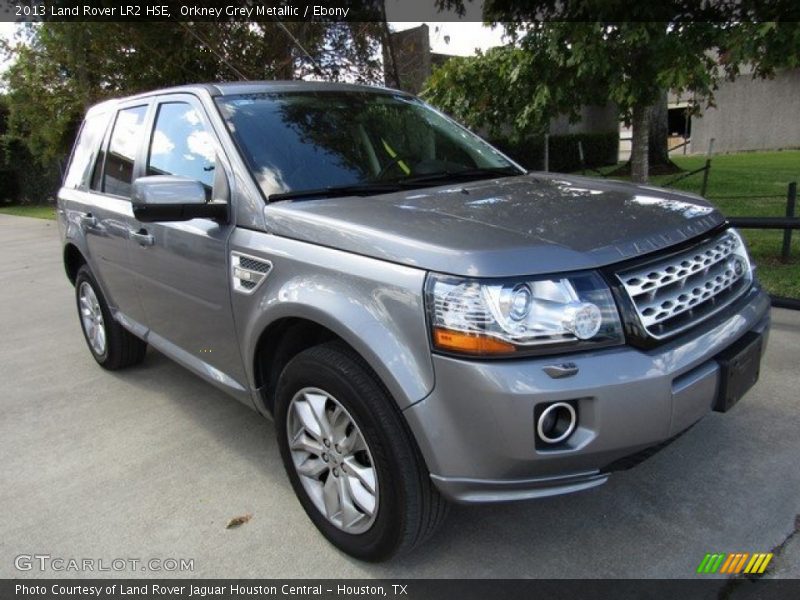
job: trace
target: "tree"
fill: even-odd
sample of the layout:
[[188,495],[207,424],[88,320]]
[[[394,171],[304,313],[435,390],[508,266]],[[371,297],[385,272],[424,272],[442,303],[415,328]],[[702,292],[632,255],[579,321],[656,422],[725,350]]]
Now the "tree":
[[[426,96],[434,103],[473,124],[494,127],[504,121],[516,128],[543,129],[555,115],[567,114],[574,120],[581,105],[615,102],[623,119],[632,125],[631,173],[633,181],[647,182],[649,162],[648,151],[653,107],[663,98],[664,90],[674,90],[692,98],[693,110],[713,103],[715,89],[721,79],[738,77],[743,62],[754,63],[756,76],[771,76],[775,69],[798,60],[798,28],[792,23],[760,23],[759,17],[768,16],[766,9],[749,9],[738,3],[661,2],[657,9],[645,3],[632,5],[621,0],[572,2],[521,2],[513,0],[485,0],[484,17],[488,22],[504,24],[512,44],[454,64],[450,62],[432,76]],[[476,92],[474,83],[461,88],[446,89],[446,85],[481,78],[483,89]],[[476,110],[487,106],[497,97],[502,98],[493,114],[479,114]],[[440,0],[440,5],[464,8],[461,0]],[[501,66],[494,77],[490,77],[489,63]],[[467,94],[478,93],[478,99],[466,99]],[[611,19],[597,22],[595,15]]]
[[667,90],[662,90],[659,98],[650,108],[650,129],[648,139],[648,155],[649,167],[660,166],[663,171],[680,170],[669,158],[669,146],[668,142],[669,138],[668,113],[668,94]]
[[378,57],[379,23],[310,22],[280,24],[273,22],[253,23],[230,21],[215,23],[160,22],[156,23],[70,22],[48,22],[26,25],[22,39],[4,49],[14,61],[4,75],[9,113],[9,135],[23,141],[33,156],[42,163],[66,156],[86,107],[102,100],[161,87],[195,82],[313,77],[329,80],[379,81],[380,69]]

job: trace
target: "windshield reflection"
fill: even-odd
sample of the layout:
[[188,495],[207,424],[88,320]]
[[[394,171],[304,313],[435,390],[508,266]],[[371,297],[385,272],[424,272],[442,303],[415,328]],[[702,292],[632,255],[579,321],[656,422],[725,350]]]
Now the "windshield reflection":
[[399,94],[368,91],[326,91],[266,93],[219,97],[217,101],[230,130],[262,190],[266,196],[290,192],[379,183],[412,181],[416,178],[463,173],[486,169],[508,170],[510,174],[521,174],[520,170],[495,149],[415,98]]

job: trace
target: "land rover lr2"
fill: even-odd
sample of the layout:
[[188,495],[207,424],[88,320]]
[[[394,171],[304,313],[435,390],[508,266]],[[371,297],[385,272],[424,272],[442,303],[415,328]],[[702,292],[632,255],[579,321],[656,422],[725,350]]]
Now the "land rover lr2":
[[360,559],[381,560],[420,544],[444,518],[449,501],[483,503],[534,498],[584,490],[603,484],[614,470],[634,465],[712,411],[726,411],[756,382],[769,328],[769,299],[757,283],[743,238],[702,198],[681,192],[563,174],[528,172],[476,136],[416,98],[397,91],[342,84],[269,82],[186,86],[105,102],[87,111],[57,203],[66,274],[75,287],[79,318],[91,355],[105,369],[129,368],[143,360],[148,344],[263,415],[272,417],[288,478],[310,519],[333,545]]

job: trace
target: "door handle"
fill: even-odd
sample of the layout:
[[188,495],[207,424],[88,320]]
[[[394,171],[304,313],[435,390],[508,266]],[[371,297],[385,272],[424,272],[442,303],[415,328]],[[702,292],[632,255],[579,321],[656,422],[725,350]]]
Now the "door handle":
[[154,239],[153,235],[148,233],[145,229],[140,229],[139,231],[129,230],[129,238],[135,241],[142,247],[151,246],[154,244]]
[[87,227],[95,227],[97,224],[97,219],[90,213],[80,213],[79,219],[81,224]]

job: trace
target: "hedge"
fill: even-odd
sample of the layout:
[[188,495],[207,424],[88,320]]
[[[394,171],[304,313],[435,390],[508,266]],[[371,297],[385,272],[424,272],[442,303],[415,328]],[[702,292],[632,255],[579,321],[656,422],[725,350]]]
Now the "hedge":
[[53,202],[61,182],[61,169],[58,161],[53,161],[44,165],[34,159],[26,148],[20,143],[15,141],[0,149],[0,204],[6,203],[21,204],[47,204]]
[[[618,160],[619,144],[619,136],[617,132],[603,133],[556,135],[549,136],[549,170],[556,172],[568,172],[580,170],[583,166],[591,168],[616,164]],[[517,141],[512,141],[507,138],[495,138],[488,140],[513,159],[526,168],[541,171],[544,167],[544,136],[530,136]],[[581,166],[578,144],[579,140],[582,144],[585,164]]]
[[61,181],[61,169],[59,161],[53,161],[45,165],[34,159],[30,152],[20,140],[8,138],[8,110],[4,96],[0,95],[0,204],[45,204],[53,202]]
[[18,198],[19,194],[17,182],[17,175],[15,171],[0,167],[0,205],[15,202]]

